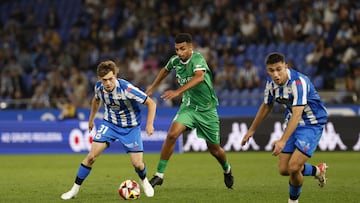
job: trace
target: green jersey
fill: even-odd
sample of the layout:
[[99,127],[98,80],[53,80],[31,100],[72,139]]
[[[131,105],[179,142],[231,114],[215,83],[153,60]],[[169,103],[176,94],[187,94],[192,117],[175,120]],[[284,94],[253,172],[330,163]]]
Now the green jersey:
[[212,82],[212,76],[211,71],[208,66],[203,56],[199,53],[194,51],[190,59],[186,62],[182,62],[180,58],[176,55],[172,56],[168,62],[165,67],[169,71],[175,69],[176,73],[176,77],[180,86],[184,85],[191,80],[197,70],[201,70],[205,71],[204,81],[192,88],[188,90],[183,93],[182,104],[183,105],[194,108],[197,111],[203,111],[208,110],[217,106],[218,102],[217,96],[215,94]]

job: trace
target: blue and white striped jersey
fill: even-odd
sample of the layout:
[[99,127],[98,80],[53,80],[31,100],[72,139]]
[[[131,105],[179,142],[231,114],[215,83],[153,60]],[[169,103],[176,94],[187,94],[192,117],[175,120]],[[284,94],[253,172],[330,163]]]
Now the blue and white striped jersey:
[[304,111],[301,118],[299,125],[321,124],[325,124],[327,121],[327,111],[325,106],[323,102],[320,98],[315,88],[307,76],[292,69],[288,69],[287,71],[289,79],[285,84],[280,86],[274,83],[270,77],[267,80],[267,81],[264,93],[264,103],[270,105],[275,101],[285,106],[285,122],[287,123],[290,118],[292,114],[292,106],[304,106]]
[[99,80],[95,85],[95,98],[100,99],[104,104],[104,110],[105,108],[104,116],[104,120],[112,123],[120,127],[132,127],[140,125],[141,117],[141,111],[139,103],[143,103],[147,100],[147,95],[142,91],[127,81],[122,79],[117,79],[115,89],[111,92],[107,92]]

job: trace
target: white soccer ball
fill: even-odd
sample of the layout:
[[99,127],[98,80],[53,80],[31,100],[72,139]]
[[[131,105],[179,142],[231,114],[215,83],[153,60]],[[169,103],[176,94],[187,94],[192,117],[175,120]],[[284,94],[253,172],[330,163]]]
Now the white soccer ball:
[[124,199],[125,200],[134,200],[139,198],[140,196],[140,186],[136,181],[132,180],[125,180],[120,184],[118,192],[119,192],[120,197]]

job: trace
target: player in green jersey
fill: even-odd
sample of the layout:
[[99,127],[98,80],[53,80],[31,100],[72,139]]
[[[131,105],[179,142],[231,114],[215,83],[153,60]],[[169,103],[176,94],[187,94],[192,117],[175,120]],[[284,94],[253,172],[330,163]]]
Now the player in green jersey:
[[168,132],[167,137],[163,144],[156,174],[150,181],[152,186],[161,185],[163,182],[165,169],[174,149],[177,138],[186,130],[196,128],[197,136],[206,140],[207,146],[210,152],[217,160],[224,171],[224,180],[225,184],[228,188],[232,188],[233,184],[233,178],[230,165],[226,156],[225,152],[220,145],[220,134],[219,119],[217,111],[218,100],[213,88],[211,71],[208,66],[205,59],[200,53],[193,51],[192,42],[192,36],[187,33],[181,33],[175,36],[175,47],[176,55],[172,56],[166,65],[160,72],[149,88],[146,92],[150,96],[163,79],[174,69],[176,72],[176,77],[180,86],[178,89],[165,91],[160,98],[165,100],[169,100],[182,95],[182,103],[174,119]]

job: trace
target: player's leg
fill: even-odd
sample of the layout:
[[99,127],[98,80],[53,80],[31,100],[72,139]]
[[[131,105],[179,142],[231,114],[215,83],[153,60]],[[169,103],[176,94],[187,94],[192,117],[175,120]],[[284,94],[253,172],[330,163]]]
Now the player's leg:
[[207,145],[210,152],[217,160],[221,166],[224,171],[224,181],[225,185],[229,188],[232,188],[234,181],[234,177],[233,179],[231,168],[225,153],[224,149],[218,144],[214,144],[207,142]]
[[291,157],[292,153],[280,153],[278,160],[278,168],[279,174],[283,176],[287,176],[289,175],[288,168],[289,161]]
[[150,181],[150,182],[153,187],[157,185],[161,185],[163,182],[164,174],[169,160],[174,150],[176,143],[177,138],[186,130],[186,126],[183,124],[176,121],[172,123],[167,135],[167,136],[162,146],[161,154],[160,155],[160,159],[158,163],[157,171],[154,176]]
[[[318,145],[320,139],[322,135],[324,125],[312,125],[308,126],[304,126],[298,127],[298,128],[294,134],[294,136],[296,139],[295,145],[297,149],[303,153],[305,155],[310,158],[312,156],[316,149]],[[308,163],[305,163],[303,167],[302,172],[303,176],[314,176],[317,180],[320,187],[323,187],[326,183],[326,170],[328,167],[326,163],[321,163],[316,166]]]
[[145,195],[149,197],[150,197],[154,196],[154,190],[153,188],[149,182],[146,176],[147,172],[147,170],[146,166],[143,161],[143,152],[131,152],[127,153],[129,154],[132,164],[135,169],[135,171],[138,175],[140,179],[141,184],[144,190]]
[[310,126],[299,126],[291,137],[290,137],[283,150],[283,152],[288,152],[292,150],[291,148],[295,148],[288,163],[289,183],[290,197],[289,201],[293,200],[296,201],[299,196],[301,192],[303,180],[303,176],[308,176],[323,177],[326,182],[325,172],[326,168],[326,164],[319,165],[320,168],[307,163],[308,159],[312,156],[316,149],[319,141],[322,134],[323,126],[319,125],[312,125]]
[[161,152],[160,159],[165,160],[169,160],[174,150],[176,143],[177,138],[186,130],[186,126],[179,122],[173,122],[170,128],[166,138],[163,144]]
[[216,109],[214,109],[204,112],[195,112],[194,117],[196,121],[195,124],[197,131],[198,137],[204,138],[206,141],[208,149],[211,155],[215,157],[221,166],[224,172],[224,183],[228,188],[232,188],[234,180],[229,162],[227,158],[224,149],[220,145],[220,126],[218,115]]
[[78,169],[77,175],[74,182],[73,186],[68,192],[64,193],[61,195],[61,199],[68,200],[66,199],[71,199],[76,197],[81,185],[86,178],[90,173],[92,168],[92,166],[96,160],[96,159],[103,151],[107,146],[108,145],[104,142],[93,142],[91,146],[91,150],[90,151],[82,162]]
[[144,151],[142,138],[141,137],[141,130],[140,126],[136,126],[136,127],[129,128],[125,128],[115,127],[116,134],[120,136],[115,137],[120,141],[122,145],[125,150],[129,155],[131,163],[134,168],[140,179],[141,185],[143,186],[143,190],[146,196],[151,197],[154,195],[154,191],[152,186],[150,184],[146,176],[147,174],[147,170],[143,160],[143,151]]
[[302,190],[303,180],[303,176],[302,172],[305,164],[309,157],[304,154],[297,149],[296,149],[292,155],[288,163],[289,183],[289,192],[290,200],[298,200],[299,197]]

